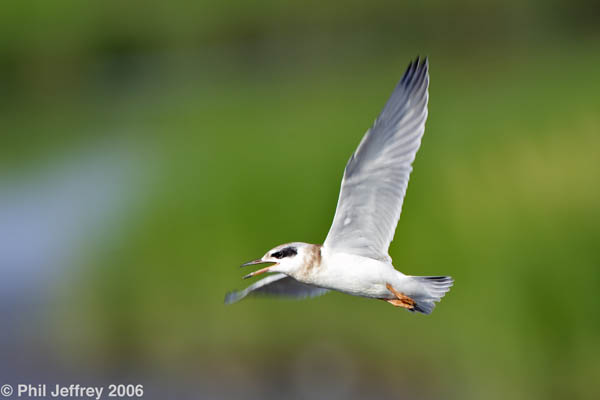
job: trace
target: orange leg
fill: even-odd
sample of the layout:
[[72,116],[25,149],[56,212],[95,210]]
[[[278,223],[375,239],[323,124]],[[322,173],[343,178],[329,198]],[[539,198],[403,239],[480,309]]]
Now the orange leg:
[[396,296],[396,299],[381,299],[397,307],[401,307],[405,308],[409,310],[413,310],[415,306],[416,302],[411,298],[396,290],[387,282],[386,288]]

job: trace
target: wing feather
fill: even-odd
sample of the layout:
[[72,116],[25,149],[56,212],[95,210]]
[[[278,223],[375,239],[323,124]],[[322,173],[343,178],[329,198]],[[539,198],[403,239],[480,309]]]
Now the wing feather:
[[346,165],[334,220],[324,244],[327,249],[364,256],[387,262],[392,262],[388,252],[401,212],[402,206],[414,160],[421,143],[427,117],[428,88],[429,80],[427,59],[422,62],[418,59],[411,63],[390,97],[384,108],[372,127],[363,137],[357,149]]
[[318,287],[302,283],[284,274],[273,274],[254,283],[243,290],[234,292],[227,293],[224,303],[229,304],[237,302],[250,295],[273,295],[284,296],[301,299],[302,298],[313,297],[325,294],[329,290]]

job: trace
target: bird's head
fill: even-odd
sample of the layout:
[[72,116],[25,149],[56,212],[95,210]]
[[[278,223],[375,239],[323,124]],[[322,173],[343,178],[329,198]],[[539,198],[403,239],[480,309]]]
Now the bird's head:
[[273,263],[275,264],[260,269],[244,276],[244,279],[267,272],[274,272],[283,273],[287,275],[294,276],[301,270],[307,266],[320,261],[320,246],[316,245],[299,242],[294,242],[280,245],[268,251],[262,258],[245,263],[241,267],[259,264]]

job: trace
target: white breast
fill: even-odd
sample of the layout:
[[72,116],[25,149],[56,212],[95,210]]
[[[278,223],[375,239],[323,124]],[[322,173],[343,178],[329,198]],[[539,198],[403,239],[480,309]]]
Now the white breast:
[[391,264],[365,257],[344,253],[329,253],[324,248],[321,268],[311,277],[312,283],[316,285],[354,295],[379,298],[389,297],[390,294],[386,287],[386,282],[394,285],[398,284],[402,279],[404,275],[395,269]]

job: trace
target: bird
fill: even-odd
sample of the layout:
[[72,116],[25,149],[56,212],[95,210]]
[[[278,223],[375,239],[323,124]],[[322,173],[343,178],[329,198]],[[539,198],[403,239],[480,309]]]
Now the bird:
[[404,274],[395,268],[388,253],[399,219],[414,159],[420,146],[428,114],[429,60],[417,57],[409,65],[377,119],[365,134],[345,167],[338,201],[332,225],[322,245],[297,242],[282,244],[270,250],[260,258],[246,263],[242,267],[263,264],[269,265],[245,275],[244,279],[267,273],[269,274],[243,290],[226,293],[225,304],[235,303],[250,295],[276,295],[297,298],[308,298],[322,295],[330,291],[336,291],[351,295],[382,300],[396,307],[424,314],[430,314],[435,306],[450,289],[454,282],[452,276],[413,276]]

